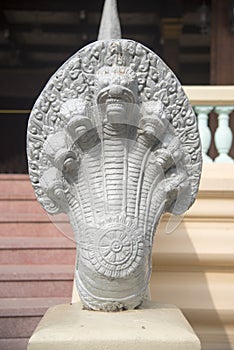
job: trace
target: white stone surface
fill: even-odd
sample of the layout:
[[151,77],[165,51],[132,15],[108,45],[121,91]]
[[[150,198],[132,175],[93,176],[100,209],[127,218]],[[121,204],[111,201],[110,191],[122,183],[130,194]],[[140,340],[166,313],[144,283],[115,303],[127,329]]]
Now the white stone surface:
[[151,302],[144,305],[144,309],[123,311],[114,313],[94,312],[82,309],[81,303],[70,305],[66,304],[53,307],[49,309],[39,324],[29,342],[28,350],[98,350],[143,350],[200,350],[200,342],[180,310],[174,306],[170,305],[163,305]]
[[209,113],[213,110],[213,106],[197,106],[196,105],[195,110],[198,115],[198,123],[200,138],[201,138],[202,152],[203,162],[206,163],[212,163],[213,161],[207,154],[211,144],[211,137],[212,139],[210,127],[209,129],[208,125]]
[[121,39],[121,30],[118,13],[116,0],[106,0],[104,4],[104,6],[100,25],[98,37],[98,40]]
[[233,106],[219,106],[215,108],[215,112],[218,114],[218,126],[215,132],[214,138],[215,144],[216,147],[218,152],[218,156],[215,158],[215,162],[218,163],[233,163],[233,160],[228,154],[231,148],[233,141],[233,134],[231,129],[229,125],[229,116],[232,112],[234,108]]
[[121,39],[94,42],[76,53],[50,79],[34,106],[29,120],[27,146],[30,176],[39,202],[49,214],[66,213],[72,225],[77,243],[76,282],[80,297],[85,307],[89,309],[111,311],[134,308],[140,305],[145,298],[151,272],[151,255],[153,238],[161,215],[165,212],[181,214],[190,207],[194,200],[198,189],[201,169],[201,150],[196,118],[187,98],[177,78],[157,55],[142,45],[133,41]]

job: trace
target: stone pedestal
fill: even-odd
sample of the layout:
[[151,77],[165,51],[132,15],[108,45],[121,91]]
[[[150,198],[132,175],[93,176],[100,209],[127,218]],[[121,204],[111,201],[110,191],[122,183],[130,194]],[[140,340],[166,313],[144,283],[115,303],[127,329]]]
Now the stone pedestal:
[[72,305],[66,304],[53,307],[48,310],[36,329],[29,342],[28,346],[28,350],[90,350],[150,350],[200,350],[200,345],[199,340],[191,327],[179,309],[172,305],[164,305],[153,302],[147,302],[142,309],[125,311],[112,313],[82,310],[81,302]]

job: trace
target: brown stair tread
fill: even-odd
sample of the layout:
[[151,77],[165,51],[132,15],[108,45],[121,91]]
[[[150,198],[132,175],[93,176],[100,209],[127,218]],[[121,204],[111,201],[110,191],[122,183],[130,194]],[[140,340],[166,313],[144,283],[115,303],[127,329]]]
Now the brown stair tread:
[[0,237],[0,250],[9,249],[60,249],[75,248],[75,243],[73,240],[69,239],[61,234],[61,237],[47,237],[49,238],[43,237],[44,238],[38,237]]
[[69,280],[73,279],[74,269],[74,265],[68,265],[65,264],[61,265],[0,265],[0,281],[31,281],[46,280],[50,281],[55,280]]
[[[0,222],[0,237],[49,237],[62,237],[63,235],[59,228],[56,226],[51,222],[37,222],[33,223],[27,222],[26,223],[22,222],[17,223],[11,222],[13,223],[5,222]],[[65,232],[69,232],[70,228],[70,224],[68,222],[67,224],[63,224],[64,233]]]
[[3,173],[1,174],[0,175],[0,182],[3,181],[11,180],[12,181],[30,181],[29,179],[29,175],[27,174],[19,174]]
[[10,339],[5,338],[7,339],[0,339],[0,349],[3,350],[26,350],[29,338],[14,338]]
[[[5,222],[47,222],[51,221],[49,217],[37,201],[33,200],[28,201],[20,200],[0,200],[0,221]],[[65,215],[63,219],[65,221]]]
[[47,298],[0,298],[0,317],[8,317],[31,316],[39,316],[43,315],[48,308],[52,306],[60,304],[69,303],[71,298],[57,297],[51,297]]
[[0,174],[0,200],[10,200],[15,199],[32,200],[36,200],[36,198],[28,175],[16,174]]

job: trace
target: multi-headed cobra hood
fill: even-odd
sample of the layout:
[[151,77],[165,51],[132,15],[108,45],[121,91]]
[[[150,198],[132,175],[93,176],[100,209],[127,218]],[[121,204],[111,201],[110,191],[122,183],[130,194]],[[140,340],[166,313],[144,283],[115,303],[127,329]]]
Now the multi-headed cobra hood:
[[145,295],[151,271],[151,253],[154,234],[161,215],[166,211],[181,215],[193,202],[197,193],[201,170],[201,156],[199,136],[195,116],[187,98],[177,78],[157,55],[142,45],[130,40],[116,39],[104,41],[100,40],[85,47],[72,56],[51,78],[33,107],[28,126],[28,156],[30,177],[38,200],[48,213],[53,214],[62,212],[67,214],[72,225],[77,243],[76,283],[81,298],[86,308],[106,310],[127,309],[140,305]]

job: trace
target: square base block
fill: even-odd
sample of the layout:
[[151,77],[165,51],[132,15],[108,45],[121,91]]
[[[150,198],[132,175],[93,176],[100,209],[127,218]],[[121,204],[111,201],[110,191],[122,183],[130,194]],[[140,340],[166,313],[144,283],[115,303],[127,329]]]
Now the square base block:
[[48,310],[31,337],[28,346],[28,350],[117,350],[170,350],[200,350],[200,342],[193,330],[179,309],[172,305],[164,305],[153,302],[146,302],[141,309],[110,313],[104,312],[83,310],[80,302],[71,305],[69,304],[60,305],[53,307]]

